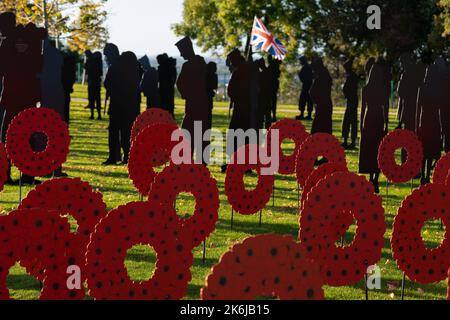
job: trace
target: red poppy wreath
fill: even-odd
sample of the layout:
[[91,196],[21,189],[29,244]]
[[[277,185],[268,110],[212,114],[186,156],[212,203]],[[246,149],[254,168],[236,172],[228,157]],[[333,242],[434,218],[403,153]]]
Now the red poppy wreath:
[[[259,146],[253,145],[247,145],[240,148],[233,156],[233,163],[229,164],[227,168],[225,182],[225,192],[229,202],[233,209],[239,213],[245,215],[251,215],[256,213],[263,209],[269,201],[273,191],[274,179],[274,175],[263,175],[262,170],[263,166],[260,162],[257,154]],[[255,170],[258,176],[257,186],[252,190],[247,189],[244,182],[244,177],[249,170]]]
[[70,227],[67,219],[58,216],[46,210],[40,209],[22,209],[10,213],[9,215],[0,217],[0,265],[0,300],[11,298],[6,283],[10,268],[23,259],[37,261],[45,268],[40,299],[47,300],[59,300],[80,299],[84,298],[84,288],[78,289],[69,289],[67,285],[67,270],[70,265],[70,253],[73,249],[73,242],[71,242]]
[[296,171],[297,181],[301,187],[304,187],[307,179],[314,169],[317,158],[320,156],[324,157],[329,163],[334,163],[341,164],[346,166],[346,160],[344,148],[340,144],[338,140],[332,135],[324,133],[317,133],[308,137],[301,146],[296,156]]
[[219,193],[216,180],[212,178],[208,169],[202,165],[186,165],[188,164],[176,165],[172,164],[167,167],[157,176],[150,192],[149,199],[165,206],[174,207],[178,195],[183,192],[189,192],[194,196],[196,203],[194,213],[191,217],[184,219],[176,215],[175,209],[169,212],[174,214],[170,218],[175,220],[179,228],[179,235],[182,235],[185,240],[188,247],[194,248],[204,241],[215,229],[218,218],[218,211],[220,206],[219,197]]
[[[389,181],[396,183],[402,183],[407,182],[416,177],[420,173],[423,159],[423,152],[422,143],[414,132],[407,130],[397,129],[385,136],[380,145],[378,153],[378,162],[380,169]],[[401,148],[407,152],[407,159],[405,163],[398,165],[395,158],[395,151]]]
[[[165,208],[154,202],[133,202],[113,210],[98,224],[91,238],[86,257],[87,263],[87,276],[90,295],[96,299],[127,300],[133,299],[142,300],[174,300],[182,298],[186,293],[188,283],[191,279],[190,267],[192,263],[192,257],[191,248],[184,245],[176,236],[176,222],[166,218],[172,214],[166,212],[173,209],[169,207]],[[151,246],[156,252],[157,262],[152,276],[148,281],[139,282],[131,280],[124,264],[129,249],[138,244]]]
[[[384,235],[386,228],[381,198],[374,194],[373,186],[365,178],[352,173],[344,172],[337,172],[322,180],[311,190],[301,212],[299,237],[302,245],[310,257],[320,264],[325,283],[334,286],[351,285],[361,280],[364,276],[368,267],[379,261],[384,244]],[[342,238],[348,228],[352,223],[355,219],[357,226],[352,243],[348,246],[337,246],[336,242]]]
[[178,144],[178,142],[171,139],[173,132],[179,128],[175,125],[171,124],[156,124],[145,128],[139,134],[131,147],[128,166],[129,176],[137,190],[143,195],[148,195],[152,184],[157,174],[154,169],[154,168],[162,165],[170,161],[171,153],[174,146]]
[[[394,221],[391,243],[393,256],[401,270],[413,281],[426,284],[440,281],[446,279],[450,257],[450,202],[448,201],[450,193],[448,186],[433,184],[428,184],[419,188],[404,200]],[[440,219],[446,227],[445,237],[442,243],[436,248],[427,248],[422,237],[421,232],[426,222],[433,219]]]
[[[75,250],[74,255],[71,259],[71,265],[77,265],[81,267],[82,272],[84,272],[85,256],[87,245],[89,243],[91,234],[94,230],[97,223],[107,214],[106,205],[103,201],[101,193],[94,192],[90,184],[79,179],[61,178],[49,180],[38,186],[27,195],[20,205],[18,209],[28,209],[37,208],[49,210],[56,215],[70,215],[76,220],[77,228],[73,234],[73,240],[75,243]],[[22,261],[22,265],[26,266],[29,272],[41,279],[43,273],[42,266],[35,265],[29,261]]]
[[302,204],[307,200],[307,196],[313,187],[317,185],[320,180],[334,173],[339,172],[348,172],[347,166],[342,164],[336,163],[327,163],[320,166],[313,171],[307,179],[302,191],[302,196],[301,200]]
[[136,138],[141,131],[147,127],[151,125],[158,124],[170,124],[177,125],[173,118],[171,114],[165,110],[158,108],[151,108],[148,109],[137,117],[133,125],[131,133],[131,143],[133,143]]
[[447,178],[450,178],[450,152],[443,156],[442,156],[440,160],[438,161],[434,170],[433,177],[433,183],[438,184],[446,184],[447,180]]
[[[274,130],[278,130],[279,138],[279,153],[280,157],[279,166],[280,164],[279,171],[280,174],[286,174],[286,175],[295,173],[295,167],[296,155],[300,147],[305,140],[309,135],[306,131],[305,127],[300,121],[288,119],[284,119],[279,121],[278,121],[272,125],[267,134],[266,146],[269,151],[272,142],[272,138]],[[281,149],[281,145],[282,141],[288,139],[292,139],[295,145],[294,152],[290,155],[285,155]]]
[[[6,147],[9,158],[12,162],[22,173],[32,176],[44,176],[50,174],[57,169],[66,161],[69,150],[70,140],[68,126],[55,111],[47,108],[30,108],[18,114],[12,121],[7,130],[6,143]],[[34,151],[30,142],[36,134],[43,134],[47,140],[45,149],[42,151]]]
[[201,300],[253,300],[260,296],[277,297],[282,300],[320,300],[324,299],[323,283],[318,265],[306,257],[305,253],[301,246],[293,241],[292,237],[268,234],[247,238],[241,243],[234,245],[231,250],[223,255],[218,264],[213,267],[211,273],[206,279],[205,286],[201,291]]

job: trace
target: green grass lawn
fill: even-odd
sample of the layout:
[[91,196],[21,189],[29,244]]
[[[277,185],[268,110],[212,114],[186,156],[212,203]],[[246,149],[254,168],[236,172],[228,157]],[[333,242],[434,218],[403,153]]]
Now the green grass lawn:
[[[216,230],[206,242],[206,263],[202,263],[202,246],[194,249],[194,262],[191,270],[193,279],[189,285],[187,299],[198,299],[200,290],[211,268],[233,244],[250,236],[266,233],[290,234],[296,237],[298,232],[297,186],[294,176],[276,176],[276,194],[275,207],[271,202],[263,212],[262,226],[259,226],[259,215],[249,216],[235,215],[234,229],[230,230],[231,208],[224,193],[224,185],[225,175],[220,173],[220,167],[213,165],[210,169],[217,182],[220,192],[221,206]],[[110,210],[131,201],[139,201],[139,196],[128,177],[127,166],[104,167],[100,164],[107,158],[107,120],[97,121],[88,121],[88,111],[84,109],[86,102],[81,100],[86,98],[86,88],[78,85],[73,95],[74,99],[72,106],[70,130],[72,138],[70,152],[67,162],[64,166],[66,172],[72,177],[78,177],[90,183],[94,189],[102,192],[104,200]],[[405,197],[410,194],[411,184],[394,185],[389,187],[389,205],[386,209],[386,217],[388,229],[385,235],[385,245],[379,265],[382,272],[382,290],[369,292],[369,299],[400,299],[402,273],[398,269],[391,253],[389,240],[391,235],[392,225],[397,209]],[[150,277],[155,260],[154,252],[148,247],[138,246],[130,250],[125,263],[133,280],[144,280]],[[14,266],[8,279],[8,286],[15,299],[35,299],[38,295],[39,285],[36,280],[27,275],[22,268]],[[446,282],[427,285],[419,285],[406,281],[406,299],[444,299],[446,295]],[[364,299],[364,285],[362,281],[356,285],[343,287],[325,287],[325,295],[327,299]],[[6,186],[0,197],[1,210],[6,214],[17,207],[18,197],[18,187]],[[438,246],[444,234],[436,221],[428,224],[422,233],[429,246]],[[226,131],[228,120],[227,103],[218,103],[214,115],[213,127]],[[191,214],[194,202],[190,196],[182,194],[177,201],[178,213]],[[334,118],[334,133],[339,138],[343,108],[336,108]],[[358,151],[349,151],[347,155],[348,165],[353,172],[357,172]],[[295,106],[282,105],[280,109],[279,118],[294,117]],[[348,244],[353,237],[354,227],[353,225],[345,237]],[[179,123],[182,119],[183,108],[177,107],[176,114]],[[248,178],[248,186],[254,185],[256,180],[254,176]],[[395,114],[393,110],[391,126],[395,126]],[[292,151],[293,146],[287,143],[286,151]],[[31,189],[25,188],[23,192],[24,196]],[[304,124],[310,129],[311,121]],[[18,172],[13,170],[14,177],[18,177]],[[385,186],[385,180],[381,180],[381,185]],[[180,106],[183,101],[176,101]],[[385,193],[384,186],[381,193]]]

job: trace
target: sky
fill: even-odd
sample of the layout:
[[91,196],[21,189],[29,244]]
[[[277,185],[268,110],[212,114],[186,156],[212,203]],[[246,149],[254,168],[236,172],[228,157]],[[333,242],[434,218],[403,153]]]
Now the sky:
[[146,54],[153,56],[165,52],[173,56],[178,56],[179,54],[177,49],[174,44],[180,39],[172,32],[171,25],[182,20],[183,0],[108,0],[106,7],[109,14],[107,24],[110,34],[110,42],[116,43],[121,51],[134,51],[138,56]]

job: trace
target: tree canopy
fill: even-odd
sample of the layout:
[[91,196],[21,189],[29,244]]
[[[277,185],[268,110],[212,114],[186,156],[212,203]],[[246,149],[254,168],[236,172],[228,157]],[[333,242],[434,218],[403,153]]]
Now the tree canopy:
[[[234,47],[244,47],[252,26],[254,15],[265,17],[264,21],[268,22],[268,28],[287,45],[290,59],[295,59],[300,50],[308,54],[314,51],[336,57],[361,59],[366,59],[368,55],[384,55],[390,60],[396,58],[405,52],[413,52],[422,57],[434,54],[448,54],[450,26],[449,16],[450,0],[271,0],[267,1],[251,0],[184,0],[183,22],[173,26],[177,35],[189,35],[205,50],[227,51]],[[382,30],[369,30],[366,25],[368,6],[376,4],[382,9]]]
[[58,42],[62,39],[67,39],[66,42],[70,49],[80,53],[87,49],[91,49],[100,48],[108,40],[108,32],[105,25],[107,14],[103,7],[107,0],[47,0],[45,10],[44,9],[44,1],[40,0],[2,0],[0,3],[0,11],[12,11],[16,13],[18,23],[26,24],[32,22],[40,26],[45,27],[45,11],[47,15],[48,29],[50,37],[54,38]]

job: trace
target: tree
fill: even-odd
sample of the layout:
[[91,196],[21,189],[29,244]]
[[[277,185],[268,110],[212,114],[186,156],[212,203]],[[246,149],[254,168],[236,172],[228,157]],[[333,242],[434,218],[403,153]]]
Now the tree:
[[[254,15],[265,16],[265,21],[270,20],[268,28],[288,46],[290,59],[297,55],[299,47],[309,55],[314,51],[336,58],[342,59],[352,57],[361,62],[369,56],[385,55],[390,60],[396,60],[403,52],[413,52],[421,56],[429,54],[430,50],[437,51],[436,54],[445,53],[446,38],[435,39],[435,33],[446,25],[441,34],[449,33],[449,0],[272,0],[268,1],[250,0],[185,0],[183,21],[174,28],[178,35],[186,34],[194,38],[203,49],[229,49],[236,46],[243,47],[250,31]],[[369,30],[366,25],[368,17],[367,8],[372,5],[378,5],[382,12],[382,30]]]
[[94,1],[92,0],[81,0],[82,4],[80,6],[78,17],[71,26],[71,34],[68,39],[68,45],[71,50],[81,53],[88,49],[99,48],[103,47],[107,42],[109,35],[108,31],[105,26],[105,24],[107,17],[107,12],[103,10],[103,5],[107,0]]
[[[55,39],[58,46],[61,38],[67,38],[71,45],[71,49],[79,52],[92,45],[91,49],[99,47],[106,41],[108,34],[104,25],[107,13],[103,9],[103,5],[108,0],[5,0],[1,0],[0,5],[0,11],[12,11],[16,13],[18,23],[26,24],[31,22],[41,26],[45,26],[47,17],[48,28],[49,36]],[[89,32],[89,37],[82,37],[80,34]],[[76,16],[76,21],[72,18]]]
[[439,6],[440,6],[442,10],[441,14],[439,18],[444,28],[443,37],[450,36],[450,0],[440,0],[439,2]]
[[183,21],[174,26],[175,33],[180,36],[188,35],[197,41],[197,44],[205,50],[222,50],[226,52],[236,47],[246,49],[250,35],[255,15],[262,17],[271,32],[287,45],[289,57],[295,57],[301,35],[300,28],[301,22],[307,18],[307,9],[314,0],[272,0],[268,1],[250,0],[230,0],[226,1],[216,0],[184,0]]

